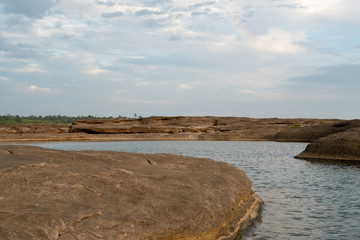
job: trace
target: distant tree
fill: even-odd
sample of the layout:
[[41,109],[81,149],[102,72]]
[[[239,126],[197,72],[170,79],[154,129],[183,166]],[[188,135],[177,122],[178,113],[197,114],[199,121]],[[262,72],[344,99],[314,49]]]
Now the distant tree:
[[22,121],[22,120],[19,115],[16,115],[14,120],[15,120],[16,123],[21,123]]
[[[69,124],[77,120],[94,119],[113,119],[113,117],[112,116],[108,117],[96,117],[91,115],[85,116],[80,116],[74,117],[62,115],[54,115],[40,116],[42,115],[37,116],[33,115],[20,117],[19,115],[13,116],[9,114],[5,115],[0,115],[0,125],[7,125],[25,123],[43,123],[47,124],[56,123],[65,124]],[[120,115],[119,116],[118,118],[127,118]]]

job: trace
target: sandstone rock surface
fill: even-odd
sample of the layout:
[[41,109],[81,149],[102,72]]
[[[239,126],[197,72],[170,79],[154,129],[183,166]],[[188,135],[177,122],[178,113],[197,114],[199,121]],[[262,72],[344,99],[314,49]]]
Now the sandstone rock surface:
[[49,124],[36,123],[32,124],[16,124],[10,125],[0,126],[0,134],[15,134],[40,133],[52,134],[61,133],[67,133],[69,130],[69,126],[65,124]]
[[59,240],[132,239],[236,239],[258,214],[261,199],[251,189],[251,182],[241,170],[228,164],[208,159],[194,158],[169,154],[139,154],[115,152],[75,151],[59,151],[27,146],[0,145],[0,235],[3,240],[44,239]]
[[[296,125],[303,126],[319,124],[320,120],[316,119],[289,119],[267,118],[261,119],[234,117],[148,117],[150,118],[134,119],[96,120],[87,120],[74,122],[69,131],[75,133],[81,132],[95,134],[145,134],[144,137],[148,134],[157,134],[171,138],[175,136],[186,136],[186,138],[205,140],[273,140],[278,132]],[[335,122],[338,120],[327,120],[330,122]]]
[[296,156],[296,158],[310,160],[324,160],[339,161],[356,162],[360,163],[360,127],[355,127],[345,131],[329,135],[325,137],[321,138],[310,144],[306,148],[302,153]]
[[329,135],[341,132],[348,130],[352,128],[360,127],[360,120],[351,120],[343,121],[339,120],[334,122],[324,123],[294,128],[286,128],[282,130],[275,135],[274,140],[278,141],[291,142],[297,141],[298,142],[311,142],[315,141],[320,138],[325,137]]
[[[150,118],[132,119],[107,119],[103,120],[99,119],[93,120],[76,121],[70,126],[55,124],[22,124],[10,126],[0,126],[0,142],[27,141],[111,141],[134,140],[213,140],[236,141],[250,140],[296,141],[309,140],[308,136],[302,137],[303,131],[307,130],[306,126],[311,126],[318,125],[323,121],[332,124],[340,122],[340,120],[334,119],[308,119],[304,118],[290,119],[266,118],[260,119],[241,117],[148,117]],[[291,131],[295,126],[299,130]]]

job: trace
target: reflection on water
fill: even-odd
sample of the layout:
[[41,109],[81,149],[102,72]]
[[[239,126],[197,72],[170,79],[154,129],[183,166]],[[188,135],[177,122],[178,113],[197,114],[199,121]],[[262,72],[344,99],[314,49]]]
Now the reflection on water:
[[73,150],[109,150],[146,153],[164,152],[199,157],[206,157],[230,163],[244,170],[253,182],[253,189],[265,202],[262,213],[261,224],[257,223],[254,227],[247,232],[243,239],[359,239],[360,233],[360,171],[360,165],[332,164],[327,164],[297,160],[292,157],[305,149],[306,143],[249,142],[189,141],[141,141],[137,142],[71,142],[44,143],[35,145],[56,149]]

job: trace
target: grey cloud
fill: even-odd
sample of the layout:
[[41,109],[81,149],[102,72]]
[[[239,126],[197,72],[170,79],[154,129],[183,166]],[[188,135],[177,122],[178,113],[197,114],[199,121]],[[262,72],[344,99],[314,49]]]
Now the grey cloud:
[[199,12],[195,11],[197,12],[192,12],[191,15],[194,16],[200,16],[204,14],[203,12]]
[[275,7],[281,8],[285,8],[296,9],[301,8],[305,8],[307,7],[300,5],[302,4],[280,4]]
[[318,73],[301,77],[295,78],[290,79],[290,83],[291,82],[310,84],[317,84],[324,85],[344,86],[346,87],[351,86],[359,86],[360,84],[358,77],[360,74],[360,64],[342,64],[344,65],[331,66],[318,69]]
[[135,16],[145,16],[154,15],[158,15],[162,14],[161,12],[153,11],[151,11],[147,9],[143,9],[141,10],[140,10],[136,12],[135,11]]
[[194,17],[201,16],[209,16],[216,17],[220,15],[217,13],[212,12],[210,9],[207,8],[201,11],[195,11],[190,14]]
[[177,41],[182,40],[181,36],[177,35],[173,35],[167,40],[170,41]]
[[4,52],[7,57],[11,57],[21,59],[37,58],[38,59],[42,58],[42,57],[37,51],[36,53],[37,48],[38,47],[27,44],[23,44],[19,43],[15,45],[15,44],[10,43],[9,41],[5,39],[0,37],[0,50]]
[[30,0],[32,1],[26,0],[2,0],[1,6],[2,5],[6,13],[17,14],[23,15],[29,18],[38,19],[44,17],[46,13],[56,2],[52,0]]
[[300,98],[305,102],[310,102],[313,104],[319,104],[325,109],[321,102],[324,103],[330,104],[330,102],[339,104],[342,103],[347,104],[352,103],[350,105],[342,106],[338,110],[334,111],[334,106],[332,106],[332,113],[339,111],[351,111],[343,115],[349,115],[353,114],[352,108],[359,105],[359,100],[358,96],[360,87],[360,82],[357,80],[360,73],[360,64],[351,65],[347,64],[345,65],[331,66],[324,68],[318,69],[318,73],[290,79],[286,82],[291,85],[284,84],[282,90],[286,93],[291,93],[291,97]]
[[5,21],[6,25],[9,26],[20,26],[24,27],[26,25],[30,24],[30,23],[29,19],[23,16],[16,15],[16,17],[14,14],[13,16],[9,16]]
[[104,5],[110,7],[114,6],[116,3],[117,2],[109,1],[103,1],[97,0],[96,3],[100,5]]
[[212,5],[216,3],[213,1],[209,1],[211,2],[199,3],[193,4],[189,6],[189,9],[194,10],[202,7]]
[[209,9],[205,9],[204,11],[195,11],[190,14],[195,17],[198,16],[204,16],[202,15],[209,16],[209,14],[210,16]]
[[166,26],[166,21],[164,19],[160,19],[156,20],[157,19],[147,19],[147,20],[143,22],[143,26],[150,28],[154,27],[155,28],[162,27]]
[[166,4],[170,4],[174,1],[170,0],[153,0],[148,2],[147,1],[146,5],[151,6],[162,5]]
[[124,13],[119,11],[117,12],[107,13],[103,13],[102,16],[104,18],[114,18],[119,17],[124,15]]
[[251,11],[248,11],[243,14],[243,18],[245,18],[241,21],[245,22],[251,18],[255,15],[255,11],[249,10]]
[[275,7],[283,8],[287,8],[296,9],[298,7],[297,4],[280,4],[282,5],[278,5]]

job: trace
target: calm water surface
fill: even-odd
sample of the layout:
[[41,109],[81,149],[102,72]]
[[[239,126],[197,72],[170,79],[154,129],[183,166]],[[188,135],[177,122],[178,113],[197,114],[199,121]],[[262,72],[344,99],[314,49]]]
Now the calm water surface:
[[360,165],[333,164],[317,163],[293,159],[293,157],[305,149],[306,143],[251,142],[199,141],[142,141],[132,142],[64,142],[31,144],[54,149],[73,150],[107,150],[146,153],[172,153],[197,157],[207,157],[232,164],[244,170],[253,182],[253,189],[265,202],[262,213],[261,221],[248,230],[242,239],[360,239]]

